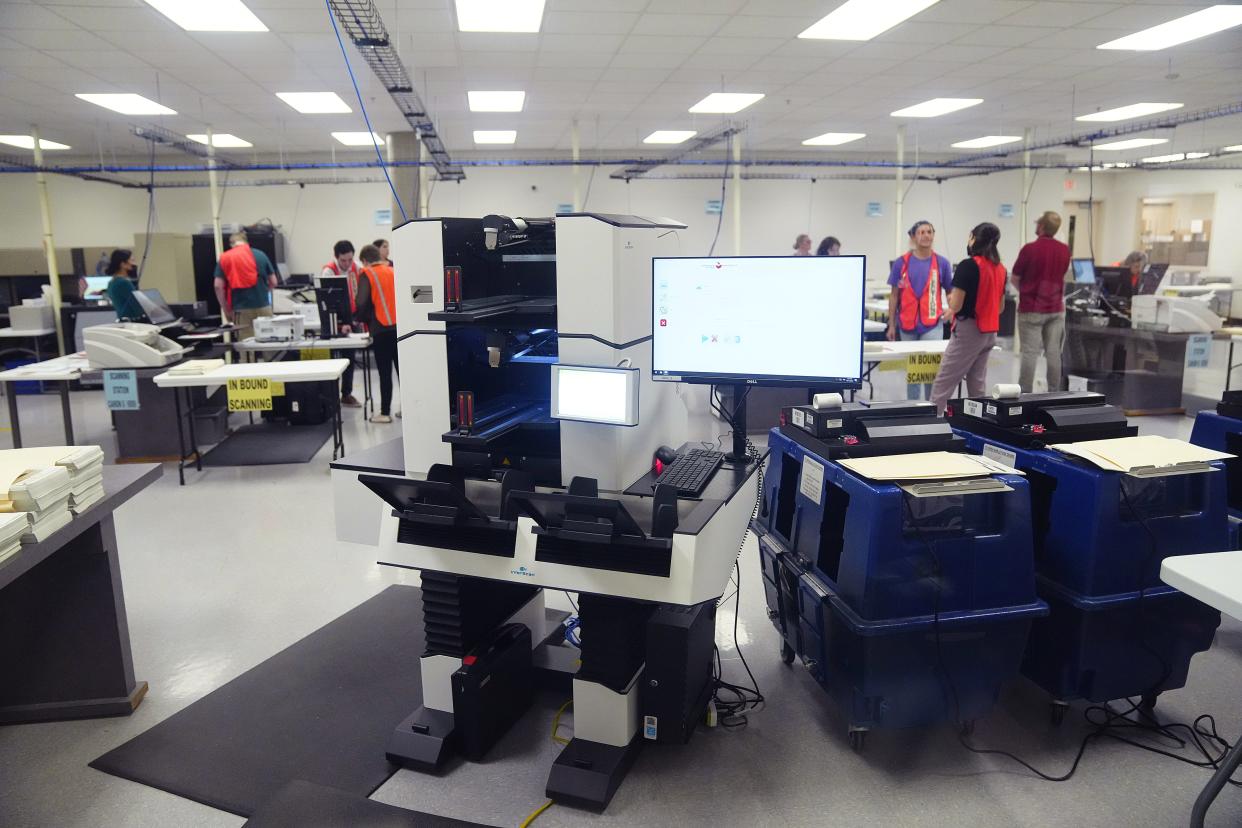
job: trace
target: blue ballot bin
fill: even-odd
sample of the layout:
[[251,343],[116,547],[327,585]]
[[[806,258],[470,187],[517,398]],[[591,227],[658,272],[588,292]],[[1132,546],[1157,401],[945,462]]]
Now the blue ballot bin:
[[782,655],[789,662],[797,656],[845,713],[855,745],[861,744],[861,734],[872,728],[921,726],[958,719],[965,723],[984,715],[994,704],[1003,683],[1016,675],[1032,620],[1048,611],[1035,593],[1028,485],[1019,475],[996,475],[1006,490],[916,498],[894,484],[871,482],[816,454],[774,429],[768,441],[772,453],[761,511],[755,522],[768,612],[783,638]]
[[[1031,491],[1038,593],[1049,605],[1051,614],[1034,623],[1021,672],[1053,696],[1055,721],[1064,713],[1064,704],[1077,698],[1099,703],[1139,695],[1150,708],[1160,692],[1184,686],[1192,656],[1209,648],[1221,618],[1219,612],[1168,587],[1158,577],[1164,557],[1226,550],[1230,545],[1230,525],[1226,504],[1226,477],[1219,462],[1205,472],[1139,477],[1101,469],[1052,449],[1008,446],[1017,468],[1027,473]],[[972,452],[997,443],[961,430]]]

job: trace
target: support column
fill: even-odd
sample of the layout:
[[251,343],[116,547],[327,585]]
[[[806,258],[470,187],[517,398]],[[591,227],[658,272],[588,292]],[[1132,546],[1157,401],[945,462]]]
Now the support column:
[[906,129],[905,124],[897,127],[897,152],[896,156],[897,164],[895,183],[896,188],[895,193],[894,219],[896,243],[894,251],[897,256],[904,253],[908,246],[904,229],[903,210],[905,193],[904,178],[904,154]]
[[1033,136],[1033,130],[1029,127],[1024,130],[1023,172],[1019,219],[1020,223],[1020,241],[1023,246],[1029,241],[1030,224],[1028,212],[1028,202],[1032,177],[1030,144]]
[[580,212],[582,208],[580,180],[580,169],[578,165],[580,158],[580,137],[578,119],[573,119],[571,127],[571,149],[573,163],[573,212]]
[[213,131],[209,126],[207,132],[207,146],[209,189],[213,227],[213,234],[215,253],[218,261],[223,252],[223,244],[220,217],[220,201],[218,189]]
[[[42,169],[44,162],[38,127],[32,125],[32,132],[34,159],[36,167],[36,186],[39,198],[43,235],[43,245],[47,262],[53,309],[53,316],[58,351],[58,355],[64,355],[65,351],[63,336],[61,312],[62,299],[59,272],[56,257],[49,199],[45,175]],[[17,393],[11,386],[7,393],[12,394]]]
[[741,198],[742,194],[741,165],[741,140],[740,135],[734,135],[732,139],[733,181],[732,204],[731,206],[734,242],[733,249],[734,255],[740,256],[742,252],[742,213]]
[[419,162],[418,173],[418,192],[419,196],[418,209],[418,217],[423,218],[429,217],[430,181],[430,170],[428,165],[429,155],[420,135],[418,142],[418,158]]
[[[402,222],[402,205],[404,206],[406,218],[413,219],[417,212],[419,201],[419,168],[413,165],[392,167],[389,171],[395,189],[400,195],[401,205],[395,196],[391,202],[394,227]],[[389,135],[387,140],[388,160],[392,162],[410,162],[418,159],[418,141],[415,131],[406,131]]]

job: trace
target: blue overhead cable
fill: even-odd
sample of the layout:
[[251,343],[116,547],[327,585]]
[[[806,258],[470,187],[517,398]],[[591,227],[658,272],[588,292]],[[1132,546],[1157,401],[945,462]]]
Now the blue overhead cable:
[[368,133],[372,137],[372,141],[380,167],[389,186],[401,214],[403,222],[409,220],[402,201],[390,177],[387,166],[375,138],[375,134],[370,122],[356,78],[349,61],[348,54],[339,30],[330,0],[325,0],[325,5],[328,11],[330,20],[361,110]]

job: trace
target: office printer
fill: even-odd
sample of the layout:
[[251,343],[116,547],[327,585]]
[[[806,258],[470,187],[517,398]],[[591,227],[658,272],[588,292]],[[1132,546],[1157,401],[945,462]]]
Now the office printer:
[[935,451],[964,451],[963,440],[954,434],[948,422],[937,416],[935,404],[923,401],[880,402],[862,401],[849,403],[836,403],[787,407],[782,410],[780,432],[808,449],[828,459]]
[[305,319],[301,314],[292,313],[268,317],[259,317],[253,320],[254,336],[257,341],[262,342],[296,341],[304,338],[305,326]]
[[1210,296],[1195,298],[1182,296],[1141,295],[1131,298],[1131,320],[1134,325],[1167,331],[1171,333],[1210,333],[1220,329],[1223,323],[1222,319],[1210,310],[1205,302]]
[[178,361],[188,350],[162,335],[159,326],[143,323],[120,322],[91,326],[82,332],[87,357],[94,368],[159,367]]
[[1048,444],[1137,436],[1137,426],[1131,426],[1120,409],[1106,403],[1104,395],[1092,392],[1049,392],[1020,394],[1010,398],[997,398],[989,396],[951,400],[946,409],[946,417],[951,427],[1024,448],[1041,448]]

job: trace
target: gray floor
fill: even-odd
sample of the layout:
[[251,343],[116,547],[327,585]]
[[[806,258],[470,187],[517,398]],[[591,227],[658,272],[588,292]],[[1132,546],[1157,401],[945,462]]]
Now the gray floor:
[[[136,670],[152,687],[147,699],[130,718],[0,728],[0,826],[236,826],[240,818],[89,769],[86,763],[216,688],[392,583],[417,583],[415,574],[376,567],[366,549],[334,542],[326,449],[311,464],[193,471],[180,489],[173,465],[147,494],[122,508],[116,519]],[[769,702],[742,731],[700,731],[686,748],[647,749],[605,816],[554,807],[540,817],[537,826],[592,824],[661,825],[859,825],[1182,826],[1207,772],[1113,742],[1093,745],[1075,779],[1058,785],[1039,781],[1000,758],[974,756],[959,747],[948,728],[872,734],[862,756],[848,750],[843,721],[810,677],[778,662],[776,634],[764,615],[752,540],[742,559],[743,583],[737,637]],[[380,801],[497,825],[516,825],[544,800],[543,786],[556,748],[548,736],[557,698],[545,698],[481,765],[460,764],[442,778],[401,771],[374,795]],[[1051,773],[1066,770],[1085,730],[1078,708],[1057,731],[1047,725],[1045,698],[1019,681],[975,733],[976,745],[1012,749]],[[1215,712],[1222,734],[1242,734],[1238,688],[1242,675],[1242,625],[1225,622],[1211,651],[1194,659],[1188,687],[1161,697],[1161,714],[1184,722],[1201,712]],[[51,396],[21,400],[27,444],[60,442],[59,400]],[[108,420],[99,393],[74,395],[74,417],[80,436],[112,449]],[[398,436],[400,425],[366,424],[357,410],[346,412],[346,446],[355,450]],[[1242,791],[1226,790],[1210,817],[1213,826],[1242,825]],[[718,633],[728,678],[740,679],[729,603]],[[1186,436],[1188,418],[1139,419],[1143,433]],[[896,373],[880,376],[877,397],[904,395]],[[991,378],[1012,376],[1011,359],[999,354]]]

